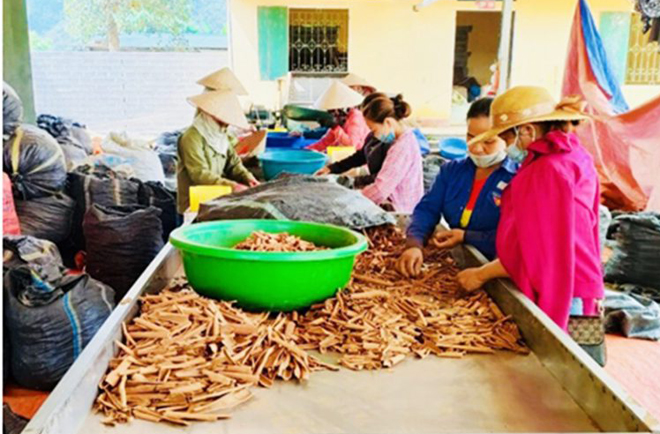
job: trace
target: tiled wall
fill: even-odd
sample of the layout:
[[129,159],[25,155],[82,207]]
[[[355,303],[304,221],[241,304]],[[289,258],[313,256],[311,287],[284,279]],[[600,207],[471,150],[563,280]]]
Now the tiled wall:
[[189,124],[194,111],[184,98],[201,92],[202,88],[194,83],[201,77],[215,70],[228,65],[228,54],[226,50],[195,52],[32,52],[32,66],[36,111],[67,117],[88,125],[91,130],[100,134],[124,130],[133,135],[153,136],[163,131],[175,129]]

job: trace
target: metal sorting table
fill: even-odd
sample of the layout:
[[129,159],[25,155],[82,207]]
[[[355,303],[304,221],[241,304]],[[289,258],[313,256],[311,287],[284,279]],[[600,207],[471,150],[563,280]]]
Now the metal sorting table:
[[[109,433],[118,434],[173,433],[203,434],[210,433],[280,433],[475,432],[548,432],[633,431],[660,432],[660,423],[638,404],[536,306],[506,280],[491,281],[486,290],[503,311],[513,316],[532,352],[529,356],[500,351],[494,355],[471,355],[459,360],[430,356],[423,360],[409,358],[391,370],[354,372],[346,369],[335,372],[314,372],[306,384],[278,382],[270,389],[253,388],[254,398],[233,411],[231,419],[217,422],[197,422],[186,428],[137,420],[114,427],[106,427],[92,410],[99,383],[116,349],[113,342],[121,338],[121,323],[132,319],[138,312],[138,298],[144,294],[160,291],[182,270],[179,253],[169,243],[144,272],[51,394],[26,428],[24,434],[86,434]],[[464,265],[475,265],[485,260],[478,251],[468,246],[458,251]]]

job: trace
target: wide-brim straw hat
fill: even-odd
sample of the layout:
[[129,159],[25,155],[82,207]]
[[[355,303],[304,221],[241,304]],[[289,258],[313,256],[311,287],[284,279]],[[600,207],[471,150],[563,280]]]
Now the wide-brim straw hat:
[[213,90],[228,90],[232,91],[237,95],[243,96],[248,95],[248,93],[242,84],[230,68],[225,67],[206,76],[197,81],[198,84]]
[[245,129],[249,128],[249,124],[240,104],[236,94],[228,90],[221,90],[219,91],[212,91],[190,97],[186,100],[191,104],[200,110],[212,116],[221,122],[241,128]]
[[349,73],[348,75],[341,80],[341,82],[350,87],[354,86],[358,86],[370,89],[374,91],[377,89],[372,85],[365,79],[358,75],[353,73]]
[[364,99],[362,95],[341,82],[336,80],[335,79],[328,88],[314,104],[314,108],[322,110],[344,109],[347,108],[355,107],[361,104]]
[[490,139],[512,128],[526,124],[551,121],[568,121],[583,120],[589,117],[583,112],[584,104],[579,97],[565,97],[559,104],[555,101],[547,90],[541,87],[529,86],[518,86],[510,89],[495,98],[491,106],[491,111],[490,115],[492,123],[491,129],[472,139],[468,144],[472,144]]

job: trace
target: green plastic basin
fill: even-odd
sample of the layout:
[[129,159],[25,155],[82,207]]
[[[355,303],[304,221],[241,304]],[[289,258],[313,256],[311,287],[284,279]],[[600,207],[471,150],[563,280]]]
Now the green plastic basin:
[[[227,220],[194,224],[176,229],[170,236],[170,241],[181,253],[185,272],[190,285],[201,294],[215,299],[234,300],[242,307],[249,310],[286,311],[301,309],[331,297],[348,283],[356,256],[367,249],[367,242],[364,236],[345,228],[325,224],[291,221],[263,220]],[[233,249],[235,245],[244,240],[254,231],[263,231],[273,233],[285,232],[330,249],[321,251],[286,253],[241,251]]]

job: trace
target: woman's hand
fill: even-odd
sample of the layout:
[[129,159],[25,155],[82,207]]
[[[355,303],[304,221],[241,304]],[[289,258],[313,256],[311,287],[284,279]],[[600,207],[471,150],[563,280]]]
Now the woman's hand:
[[260,182],[257,180],[255,179],[253,179],[249,181],[249,187],[255,187],[260,185]]
[[474,291],[482,287],[487,281],[487,279],[484,279],[481,272],[481,268],[468,268],[458,273],[457,277],[458,281],[462,288],[468,291]]
[[234,193],[238,193],[244,191],[248,189],[248,187],[242,184],[238,183],[237,183],[232,186],[233,190]]
[[453,229],[448,231],[437,231],[433,236],[430,242],[435,247],[440,249],[451,248],[463,243],[464,241],[465,231],[458,229]]
[[331,172],[328,166],[326,166],[322,168],[315,173],[315,176],[321,176],[330,174]]
[[423,251],[418,247],[410,247],[403,252],[396,264],[396,268],[399,273],[406,277],[416,277],[421,273],[421,269],[423,262]]

